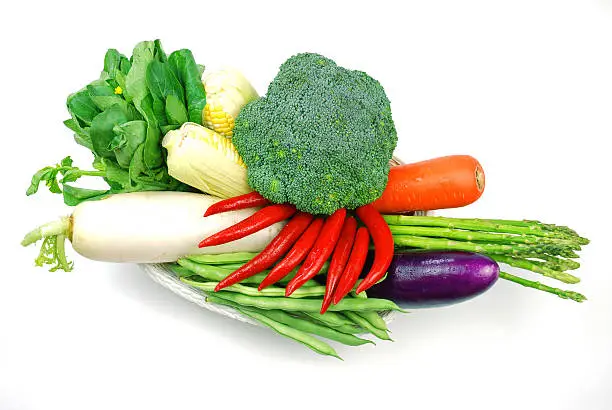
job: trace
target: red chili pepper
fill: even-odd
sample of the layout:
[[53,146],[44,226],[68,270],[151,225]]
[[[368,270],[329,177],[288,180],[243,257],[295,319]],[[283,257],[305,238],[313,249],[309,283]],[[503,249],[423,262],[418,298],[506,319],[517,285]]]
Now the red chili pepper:
[[318,273],[327,259],[331,256],[339,237],[346,215],[346,209],[340,208],[327,218],[319,236],[312,249],[308,255],[302,266],[291,281],[287,285],[285,293],[286,297],[290,295]]
[[345,221],[339,238],[336,246],[333,252],[332,258],[328,269],[325,295],[322,303],[321,314],[325,313],[332,301],[333,292],[334,292],[347,263],[355,238],[357,227],[357,223],[355,218],[351,216],[348,216]]
[[337,304],[351,291],[363,269],[368,252],[369,240],[368,228],[360,227],[357,232],[353,247],[347,264],[333,296],[333,303]]
[[356,213],[368,229],[373,240],[375,254],[373,263],[369,272],[357,288],[356,292],[357,294],[371,287],[379,280],[383,277],[391,263],[394,251],[394,241],[389,227],[378,211],[370,204],[357,208]]
[[244,209],[248,208],[265,206],[271,203],[258,192],[252,192],[247,194],[225,199],[215,203],[208,208],[204,214],[204,217],[224,212]]
[[295,206],[284,204],[274,204],[266,207],[258,211],[249,217],[228,228],[225,229],[203,240],[199,244],[199,248],[219,245],[240,239],[286,219],[291,217],[296,211]]
[[304,232],[294,245],[287,255],[275,266],[261,283],[258,288],[259,291],[266,287],[275,283],[286,276],[288,274],[298,265],[302,262],[315,242],[320,232],[323,225],[323,220],[317,217]]
[[248,262],[221,281],[215,288],[215,292],[232,285],[263,271],[271,266],[281,257],[287,252],[309,225],[313,218],[311,214],[303,212],[299,212],[285,225],[281,231],[264,249],[264,250]]

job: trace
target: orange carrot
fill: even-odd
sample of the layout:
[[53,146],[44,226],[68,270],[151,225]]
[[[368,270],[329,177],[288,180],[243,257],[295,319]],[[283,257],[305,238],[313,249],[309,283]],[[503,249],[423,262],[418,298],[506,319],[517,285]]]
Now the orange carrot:
[[474,158],[467,155],[455,155],[436,158],[416,163],[391,167],[387,185],[381,197],[372,204],[382,214],[389,214],[420,210],[430,210],[461,207],[472,203],[480,197],[485,187],[485,176],[481,164]]

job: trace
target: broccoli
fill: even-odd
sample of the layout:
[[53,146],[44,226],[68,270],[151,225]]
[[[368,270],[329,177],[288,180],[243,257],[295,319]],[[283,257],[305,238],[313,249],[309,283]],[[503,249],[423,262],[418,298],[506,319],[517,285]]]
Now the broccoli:
[[314,53],[302,53],[293,56],[282,64],[277,75],[270,85],[265,96],[249,103],[241,110],[235,121],[233,141],[247,168],[249,186],[274,203],[293,203],[299,210],[315,214],[330,214],[340,208],[353,209],[372,202],[380,197],[386,185],[391,157],[397,143],[397,135],[391,113],[390,103],[380,83],[363,72],[345,69],[329,59]]

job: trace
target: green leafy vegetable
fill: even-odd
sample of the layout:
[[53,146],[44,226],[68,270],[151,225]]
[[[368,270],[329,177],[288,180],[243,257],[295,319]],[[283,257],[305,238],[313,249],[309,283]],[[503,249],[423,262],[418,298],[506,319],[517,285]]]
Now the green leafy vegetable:
[[189,121],[195,123],[202,124],[202,111],[206,104],[206,96],[201,78],[202,74],[190,50],[183,49],[173,52],[168,59],[169,64],[185,90],[185,93],[189,115]]
[[178,126],[188,121],[187,112],[184,105],[178,98],[173,95],[169,95],[166,100],[166,105],[165,109],[166,115],[170,124],[173,124]]
[[153,61],[148,65],[146,73],[146,84],[151,93],[156,100],[162,100],[171,95],[177,97],[184,105],[184,91],[176,76],[168,64],[165,64],[158,61]]
[[[163,135],[189,121],[202,125],[202,111],[206,103],[206,97],[201,78],[204,67],[196,63],[190,50],[179,50],[167,56],[159,40],[138,42],[130,59],[113,49],[109,49],[104,56],[104,68],[99,78],[67,98],[67,107],[71,117],[63,123],[72,131],[76,142],[92,151],[94,157],[93,170],[84,170],[73,166],[71,158],[67,157],[58,164],[41,169],[33,177],[27,195],[36,193],[40,184],[44,183],[52,193],[63,193],[65,204],[74,205],[86,200],[97,199],[111,193],[156,190],[187,190],[192,189],[168,175],[165,154],[161,145]],[[95,190],[77,187],[67,184],[75,182],[83,176],[102,177],[109,186],[109,190]]]

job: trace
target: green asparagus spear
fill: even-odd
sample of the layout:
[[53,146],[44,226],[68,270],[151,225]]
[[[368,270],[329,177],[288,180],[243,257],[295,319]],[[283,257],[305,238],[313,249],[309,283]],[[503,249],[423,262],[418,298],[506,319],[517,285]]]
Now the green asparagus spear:
[[459,230],[450,228],[428,227],[405,225],[390,225],[391,232],[395,235],[406,235],[430,237],[436,237],[467,241],[489,242],[500,243],[516,243],[536,245],[545,244],[554,244],[567,247],[569,249],[580,250],[580,243],[566,239],[551,238],[541,237],[533,235],[518,235],[514,234]]
[[551,269],[547,267],[542,263],[526,259],[513,257],[504,255],[488,254],[488,256],[498,262],[507,264],[508,265],[532,271],[568,284],[574,284],[580,282],[579,278],[567,273]]
[[513,224],[504,224],[494,223],[484,220],[451,218],[430,216],[382,215],[389,225],[403,225],[453,228],[477,231],[532,235],[541,237],[574,240],[580,244],[588,244],[589,240],[569,233],[566,230],[559,228],[552,230],[543,229],[538,222],[523,221],[521,225]]
[[409,235],[393,235],[394,243],[398,246],[435,250],[459,250],[471,252],[497,254],[517,255],[539,253],[544,253],[554,255],[567,255],[568,250],[560,246],[552,244],[531,245],[521,244],[496,244],[455,241],[447,239],[433,238]]
[[505,272],[499,272],[499,277],[516,283],[526,287],[530,287],[539,290],[554,294],[564,299],[569,299],[573,300],[577,302],[582,302],[587,299],[585,296],[579,293],[571,291],[567,291],[560,289],[551,287],[540,283],[515,276]]

